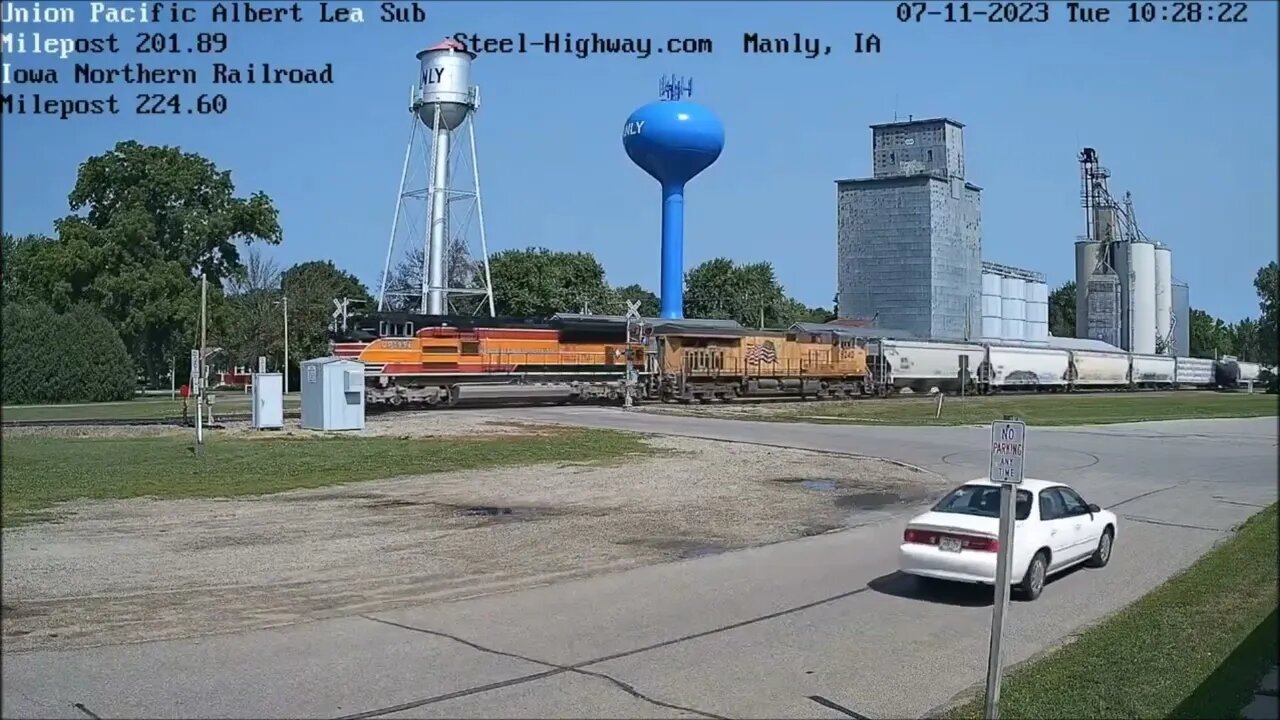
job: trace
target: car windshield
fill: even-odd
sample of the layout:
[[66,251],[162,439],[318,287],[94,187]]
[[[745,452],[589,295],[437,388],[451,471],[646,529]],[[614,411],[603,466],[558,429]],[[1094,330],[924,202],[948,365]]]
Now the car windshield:
[[[995,518],[999,517],[1000,495],[1001,487],[983,485],[962,485],[954,490],[933,507],[933,511],[938,512],[972,515]],[[1032,504],[1031,492],[1018,489],[1015,502],[1016,520],[1024,520],[1029,517]]]

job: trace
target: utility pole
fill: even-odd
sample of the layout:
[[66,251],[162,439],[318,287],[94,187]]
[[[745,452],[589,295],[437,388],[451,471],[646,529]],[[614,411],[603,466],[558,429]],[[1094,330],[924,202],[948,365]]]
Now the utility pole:
[[205,399],[205,370],[207,339],[207,290],[208,286],[206,273],[201,272],[201,280],[200,343],[196,370],[198,374],[195,379],[197,399],[196,406],[196,454],[202,454],[204,447],[203,418]]
[[289,373],[290,369],[289,360],[289,328],[288,299],[286,294],[282,300],[283,308],[284,342],[284,365],[282,374],[283,386],[283,392],[286,396],[289,391]]

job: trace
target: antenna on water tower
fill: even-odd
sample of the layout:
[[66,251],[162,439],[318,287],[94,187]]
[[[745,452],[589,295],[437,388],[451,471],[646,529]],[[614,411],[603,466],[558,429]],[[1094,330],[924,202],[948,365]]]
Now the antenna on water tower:
[[[495,313],[477,163],[474,116],[479,106],[479,88],[469,84],[471,65],[476,56],[455,40],[449,39],[417,53],[421,78],[411,91],[411,128],[378,298],[378,310],[413,310],[426,315],[450,315],[450,296],[483,296],[472,314],[486,310],[491,318]],[[423,248],[421,274],[416,287],[392,286],[391,265],[397,245]],[[413,171],[426,173],[426,187],[422,187]],[[470,170],[470,183],[460,182],[462,171]],[[451,261],[469,263],[467,268],[450,267]],[[417,211],[423,210],[421,224],[415,222]],[[463,137],[470,147],[460,147]]]
[[720,120],[710,109],[682,98],[692,93],[692,79],[673,77],[662,76],[659,82],[659,100],[635,110],[624,124],[623,143],[626,153],[633,162],[661,184],[662,200],[660,318],[679,319],[683,317],[683,218],[685,185],[719,158],[724,144],[724,129]]

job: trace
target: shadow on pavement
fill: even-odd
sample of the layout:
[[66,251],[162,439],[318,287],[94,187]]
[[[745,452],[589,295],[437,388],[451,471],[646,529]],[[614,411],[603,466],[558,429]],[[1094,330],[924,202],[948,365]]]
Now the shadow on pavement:
[[[875,592],[901,598],[965,607],[990,607],[994,602],[994,592],[992,586],[963,583],[955,583],[912,576],[899,571],[876,578],[868,583],[868,587]],[[1044,592],[1050,592],[1054,584],[1084,570],[1083,566],[1078,565],[1049,577],[1046,582]],[[1016,592],[1010,598],[1011,603],[1024,602]]]
[[868,587],[876,592],[896,597],[966,607],[990,607],[993,603],[993,589],[989,586],[951,583],[912,576],[899,572],[895,572],[874,579],[868,583]]
[[1201,718],[1234,717],[1251,701],[1264,675],[1276,662],[1278,647],[1277,635],[1278,631],[1277,610],[1273,610],[1199,686],[1172,711],[1169,718]]

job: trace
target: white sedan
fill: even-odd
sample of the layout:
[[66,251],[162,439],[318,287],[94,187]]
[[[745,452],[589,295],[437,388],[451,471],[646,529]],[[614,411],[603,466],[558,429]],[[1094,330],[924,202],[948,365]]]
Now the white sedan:
[[[1016,489],[1014,543],[1010,580],[1022,597],[1032,601],[1040,596],[1047,577],[1080,564],[1101,568],[1109,562],[1116,534],[1117,515],[1085,501],[1074,489],[1060,483],[1026,479]],[[898,555],[902,573],[928,579],[994,585],[998,540],[1000,486],[984,478],[957,487],[927,512],[913,518],[906,527]]]

